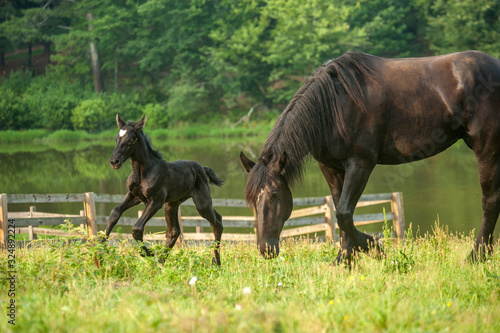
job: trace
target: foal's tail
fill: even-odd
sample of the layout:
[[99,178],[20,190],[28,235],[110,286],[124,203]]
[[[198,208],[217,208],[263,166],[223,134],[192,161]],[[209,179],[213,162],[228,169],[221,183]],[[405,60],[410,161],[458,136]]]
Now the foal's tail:
[[205,166],[203,166],[203,168],[209,180],[210,184],[216,185],[216,186],[220,187],[223,185],[224,181],[216,176],[215,172],[210,168]]

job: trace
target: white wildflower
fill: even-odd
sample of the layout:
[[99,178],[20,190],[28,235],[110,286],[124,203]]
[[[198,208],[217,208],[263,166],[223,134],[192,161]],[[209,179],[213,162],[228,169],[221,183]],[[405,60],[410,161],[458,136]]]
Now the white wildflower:
[[194,286],[197,282],[197,276],[196,278],[195,276],[191,278],[189,282],[190,287],[191,286]]

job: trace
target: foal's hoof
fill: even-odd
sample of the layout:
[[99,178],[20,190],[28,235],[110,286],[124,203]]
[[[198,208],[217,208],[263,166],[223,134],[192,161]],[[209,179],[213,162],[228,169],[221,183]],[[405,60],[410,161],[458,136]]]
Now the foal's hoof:
[[384,250],[384,246],[380,239],[376,238],[375,239],[375,256],[377,259],[381,259],[386,257],[386,254]]
[[352,250],[344,250],[340,249],[338,254],[336,258],[332,264],[332,266],[341,266],[342,264],[346,267],[350,269],[351,269],[354,263]]
[[140,253],[142,257],[154,257],[154,253],[150,250],[148,248],[144,247],[141,251],[141,253]]
[[106,244],[108,239],[108,237],[104,236],[99,236],[98,238],[98,242],[101,244]]

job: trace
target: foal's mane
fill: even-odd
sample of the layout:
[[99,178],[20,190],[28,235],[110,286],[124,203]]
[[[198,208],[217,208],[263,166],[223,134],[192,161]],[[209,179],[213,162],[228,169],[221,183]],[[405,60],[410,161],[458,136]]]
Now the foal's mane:
[[[150,138],[146,136],[142,130],[140,130],[136,132],[140,133],[139,134],[143,139],[149,152],[155,157],[159,159],[163,159],[163,155],[157,150],[153,149],[152,144]],[[130,121],[126,124],[129,126],[133,127],[135,123],[131,121]]]
[[363,89],[366,79],[373,80],[371,61],[373,57],[363,53],[346,53],[340,57],[326,62],[312,74],[295,94],[276,122],[265,143],[258,163],[251,169],[245,191],[246,200],[250,204],[254,203],[265,183],[268,172],[266,166],[277,161],[286,150],[287,158],[284,175],[285,180],[291,185],[302,176],[304,158],[311,152],[320,149],[326,137],[335,135],[344,140],[348,134],[348,129],[345,123],[342,107],[346,97],[349,97],[362,112],[366,112],[366,107]]

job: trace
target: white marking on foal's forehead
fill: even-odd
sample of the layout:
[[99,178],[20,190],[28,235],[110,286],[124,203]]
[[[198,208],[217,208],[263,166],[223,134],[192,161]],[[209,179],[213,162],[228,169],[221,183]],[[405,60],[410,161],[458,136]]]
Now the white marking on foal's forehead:
[[121,129],[119,132],[119,136],[122,137],[127,133],[127,130],[125,130]]

